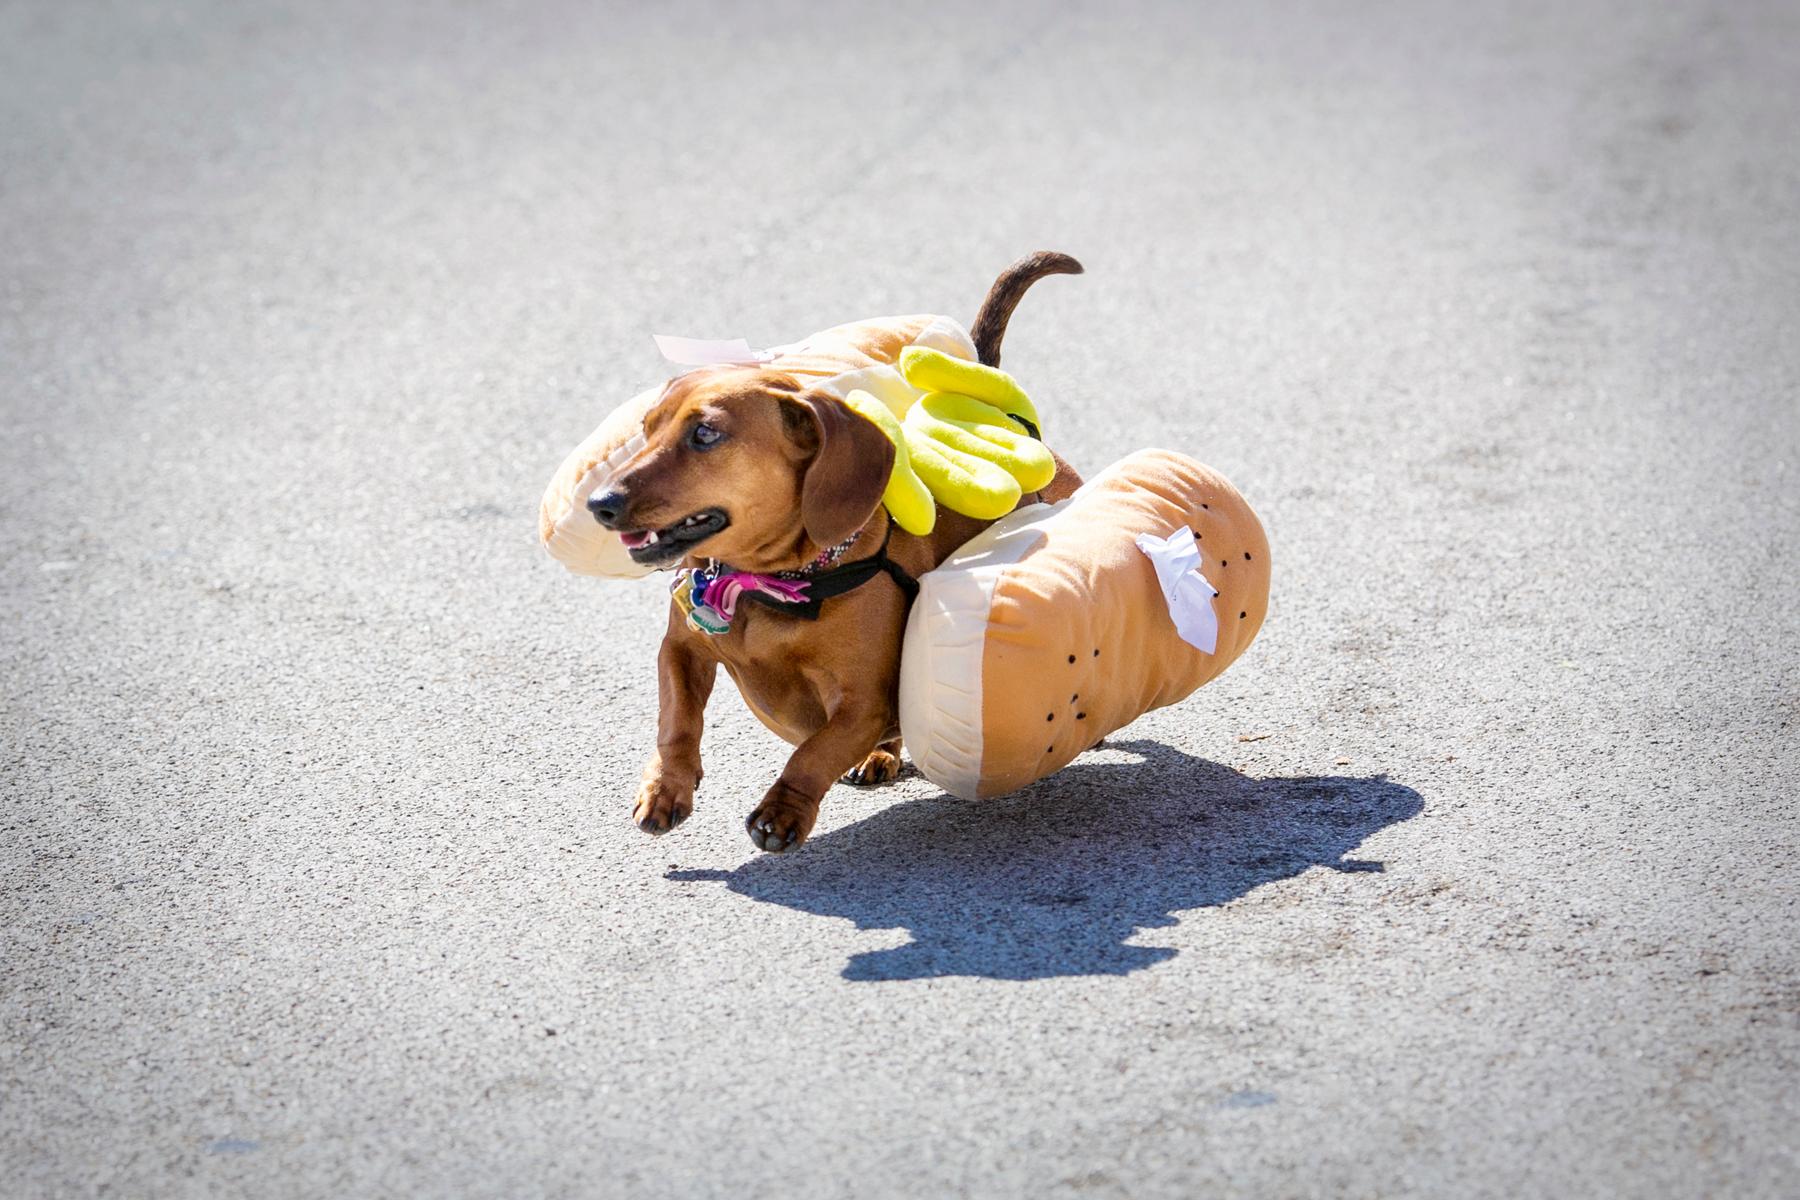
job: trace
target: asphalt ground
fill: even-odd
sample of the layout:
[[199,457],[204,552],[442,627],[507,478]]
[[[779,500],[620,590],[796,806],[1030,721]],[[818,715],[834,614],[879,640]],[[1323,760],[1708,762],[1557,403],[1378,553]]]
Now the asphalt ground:
[[[1800,713],[1800,14],[1792,4],[1507,3],[764,6],[10,4],[0,9],[0,1190],[7,1196],[1792,1196],[1800,1155],[1800,971],[1795,774]],[[1276,562],[1272,615],[1256,646],[1220,680],[1013,798],[956,802],[914,774],[874,793],[836,787],[801,853],[760,857],[741,828],[786,753],[721,685],[694,819],[655,841],[626,819],[653,728],[662,589],[569,576],[534,543],[536,498],[562,455],[616,402],[662,377],[653,331],[776,343],[864,315],[972,311],[1000,266],[1040,246],[1077,254],[1089,273],[1039,284],[1014,318],[1005,362],[1035,394],[1052,444],[1089,472],[1146,444],[1184,449],[1226,471],[1262,513]]]

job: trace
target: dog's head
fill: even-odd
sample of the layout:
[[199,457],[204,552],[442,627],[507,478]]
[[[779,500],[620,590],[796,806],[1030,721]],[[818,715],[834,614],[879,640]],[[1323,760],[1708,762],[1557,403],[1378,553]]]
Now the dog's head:
[[769,571],[797,566],[861,528],[881,500],[895,452],[883,432],[832,396],[807,391],[794,377],[761,367],[721,367],[694,371],[674,379],[644,420],[646,446],[618,469],[605,493],[589,498],[588,508],[603,527],[618,532],[634,561],[659,566],[691,554],[705,555],[744,569]]

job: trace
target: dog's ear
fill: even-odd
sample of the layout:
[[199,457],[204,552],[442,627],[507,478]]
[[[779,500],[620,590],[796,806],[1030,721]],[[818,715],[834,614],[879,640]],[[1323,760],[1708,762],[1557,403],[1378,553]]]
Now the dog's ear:
[[783,399],[782,410],[791,434],[802,446],[812,449],[812,459],[803,476],[800,501],[802,523],[809,539],[822,548],[833,547],[866,524],[882,497],[895,460],[895,447],[878,427],[832,396],[808,393]]

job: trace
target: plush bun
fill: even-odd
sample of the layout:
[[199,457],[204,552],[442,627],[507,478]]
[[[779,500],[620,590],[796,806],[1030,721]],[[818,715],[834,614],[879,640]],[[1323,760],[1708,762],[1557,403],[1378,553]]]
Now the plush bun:
[[663,384],[640,393],[613,411],[592,434],[568,455],[549,484],[540,507],[539,534],[548,552],[572,572],[603,577],[632,578],[650,574],[655,568],[634,563],[617,535],[603,528],[586,509],[586,500],[644,445],[643,419],[663,394]]
[[[1196,461],[1172,452],[1148,449],[1118,462],[1059,504],[1029,506],[997,522],[920,580],[921,591],[910,615],[902,651],[899,717],[910,757],[926,777],[953,794],[970,799],[1006,793],[1056,771],[1109,734],[1152,709],[1176,702],[1225,670],[1253,640],[1266,614],[1270,575],[1268,544],[1255,514],[1229,481]],[[1189,644],[1177,630],[1156,566],[1135,541],[1141,533],[1167,539],[1185,528],[1195,532],[1203,576],[1218,628],[1211,653]]]

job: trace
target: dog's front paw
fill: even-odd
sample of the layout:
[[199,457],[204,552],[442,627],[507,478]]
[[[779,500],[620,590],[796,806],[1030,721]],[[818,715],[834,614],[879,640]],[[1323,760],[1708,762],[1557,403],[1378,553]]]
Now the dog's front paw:
[[752,841],[761,849],[768,852],[781,852],[802,844],[815,823],[820,801],[805,796],[784,782],[778,781],[747,819],[746,827]]
[[890,782],[897,778],[901,770],[901,761],[897,753],[884,747],[877,747],[856,767],[842,777],[844,782],[861,787],[876,786]]
[[679,825],[690,816],[693,808],[693,788],[679,786],[663,779],[646,777],[639,789],[634,806],[632,819],[639,828],[654,835],[665,833]]

